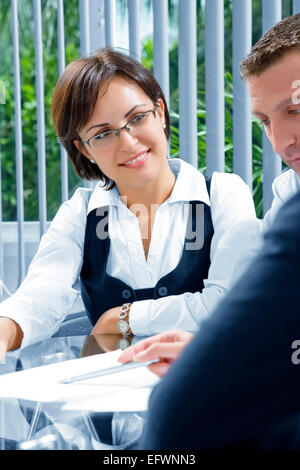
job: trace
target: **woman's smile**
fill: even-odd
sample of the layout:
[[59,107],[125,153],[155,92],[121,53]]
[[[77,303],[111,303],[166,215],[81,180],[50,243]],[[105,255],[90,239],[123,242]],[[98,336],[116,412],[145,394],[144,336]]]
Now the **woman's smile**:
[[144,164],[148,159],[150,150],[149,150],[138,153],[137,155],[132,158],[121,164],[121,166],[125,166],[127,168],[138,168],[144,165]]

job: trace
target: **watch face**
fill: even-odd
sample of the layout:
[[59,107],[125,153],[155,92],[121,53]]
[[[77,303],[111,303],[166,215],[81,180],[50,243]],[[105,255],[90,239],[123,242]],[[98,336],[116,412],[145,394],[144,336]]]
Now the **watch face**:
[[118,343],[118,347],[123,350],[127,348],[129,345],[129,341],[125,338],[121,338]]
[[125,320],[121,320],[117,323],[117,327],[119,331],[123,334],[127,333],[129,329],[129,324]]

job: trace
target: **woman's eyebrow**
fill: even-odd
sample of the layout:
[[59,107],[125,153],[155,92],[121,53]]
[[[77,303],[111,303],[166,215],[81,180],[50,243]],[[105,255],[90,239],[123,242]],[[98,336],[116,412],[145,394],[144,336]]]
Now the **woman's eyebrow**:
[[107,122],[106,123],[98,124],[92,126],[86,131],[87,133],[94,128],[99,127],[106,126],[110,124]]
[[[131,114],[136,108],[141,106],[145,106],[147,104],[140,104],[136,105],[127,112],[124,116],[125,118]],[[106,123],[96,124],[90,127],[86,132],[88,132],[94,128],[99,127],[106,126],[110,124],[107,122]]]
[[141,106],[145,106],[147,104],[140,104],[136,105],[131,109],[124,115],[125,118],[129,116],[137,107]]

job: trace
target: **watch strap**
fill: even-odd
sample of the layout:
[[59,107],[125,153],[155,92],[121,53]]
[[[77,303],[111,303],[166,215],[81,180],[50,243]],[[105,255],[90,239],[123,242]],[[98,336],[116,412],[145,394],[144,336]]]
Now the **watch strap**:
[[121,306],[119,314],[119,320],[116,325],[118,330],[119,330],[122,335],[130,335],[132,334],[129,323],[127,320],[128,314],[130,310],[131,305],[130,303],[126,303]]

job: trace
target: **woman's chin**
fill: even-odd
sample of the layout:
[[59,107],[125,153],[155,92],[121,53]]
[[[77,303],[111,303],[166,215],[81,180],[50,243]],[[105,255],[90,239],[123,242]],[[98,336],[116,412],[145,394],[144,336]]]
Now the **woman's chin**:
[[116,182],[117,187],[122,190],[123,193],[127,191],[144,190],[148,187],[155,186],[159,179],[160,174],[159,169],[154,170],[153,168],[144,168],[143,171],[140,171],[127,175],[126,181],[123,177],[119,182]]

